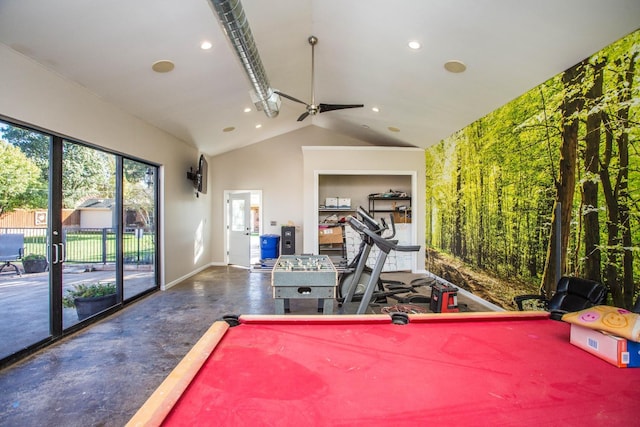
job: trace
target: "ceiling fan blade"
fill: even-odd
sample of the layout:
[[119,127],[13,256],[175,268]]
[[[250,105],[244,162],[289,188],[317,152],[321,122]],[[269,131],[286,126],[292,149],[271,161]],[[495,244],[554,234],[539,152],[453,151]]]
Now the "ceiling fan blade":
[[308,106],[308,104],[298,99],[286,94],[279,91],[275,91],[273,92],[279,95],[292,101],[300,103],[304,105]]
[[361,108],[365,105],[361,104],[321,104],[323,103],[319,104],[318,109],[319,113],[343,109],[356,108]]
[[298,121],[303,121],[308,115],[309,117],[309,112],[304,112],[306,113],[301,114],[297,120]]
[[364,104],[323,104],[315,105],[315,98],[314,84],[315,76],[315,45],[319,42],[316,36],[309,36],[308,41],[311,46],[311,104],[308,104],[298,99],[279,91],[273,91],[277,94],[292,101],[305,105],[307,107],[307,111],[298,117],[297,121],[302,121],[310,115],[315,115],[319,113],[343,109],[358,108],[364,107]]

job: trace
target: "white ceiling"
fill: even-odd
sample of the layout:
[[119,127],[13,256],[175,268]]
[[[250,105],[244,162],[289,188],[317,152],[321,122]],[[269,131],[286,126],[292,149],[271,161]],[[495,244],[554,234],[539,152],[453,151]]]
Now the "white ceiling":
[[[300,99],[310,102],[311,52],[307,38],[313,34],[320,40],[316,48],[316,103],[363,103],[365,108],[328,112],[296,122],[305,107],[283,99],[279,116],[270,119],[261,111],[243,112],[244,107],[253,107],[249,93],[250,85],[207,0],[0,0],[0,42],[84,87],[117,106],[195,146],[209,156],[225,152],[312,124],[380,145],[408,145],[426,148],[632,31],[640,25],[640,0],[623,0],[241,0],[272,87]],[[166,75],[153,72],[150,65],[163,58],[175,62],[175,69]],[[468,67],[465,73],[451,74],[442,65],[452,59],[463,61]],[[419,40],[423,47],[415,52],[406,46],[409,40]],[[211,40],[213,48],[205,52],[198,47],[203,40]],[[230,133],[221,130],[231,126],[236,128]]]

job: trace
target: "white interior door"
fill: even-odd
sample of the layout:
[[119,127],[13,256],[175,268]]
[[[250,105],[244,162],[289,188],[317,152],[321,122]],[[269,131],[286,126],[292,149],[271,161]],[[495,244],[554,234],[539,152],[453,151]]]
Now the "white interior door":
[[250,267],[251,249],[251,232],[252,228],[251,219],[251,192],[242,192],[240,193],[232,193],[229,195],[228,230],[229,243],[228,252],[228,264]]

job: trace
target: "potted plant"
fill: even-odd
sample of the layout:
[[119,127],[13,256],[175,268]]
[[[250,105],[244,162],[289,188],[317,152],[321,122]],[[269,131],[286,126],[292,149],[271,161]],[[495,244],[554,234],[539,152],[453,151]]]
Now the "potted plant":
[[75,307],[77,312],[78,320],[83,320],[112,306],[117,303],[116,286],[113,282],[92,282],[88,283],[82,283],[73,285],[73,289],[68,289],[63,298],[63,307],[70,308]]
[[48,264],[45,255],[35,254],[28,254],[22,258],[22,262],[25,273],[38,273],[46,271]]

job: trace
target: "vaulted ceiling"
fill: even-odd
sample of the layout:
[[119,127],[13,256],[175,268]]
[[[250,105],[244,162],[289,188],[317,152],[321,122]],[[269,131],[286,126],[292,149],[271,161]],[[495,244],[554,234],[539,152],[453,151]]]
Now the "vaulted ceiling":
[[[271,87],[309,103],[311,99],[311,49],[307,39],[313,34],[319,41],[315,48],[315,103],[363,103],[364,108],[328,112],[297,121],[305,106],[283,98],[278,116],[272,119],[256,109],[249,94],[251,86],[209,0],[0,0],[0,42],[134,115],[197,147],[203,153],[214,155],[254,143],[312,124],[376,144],[428,147],[632,31],[640,25],[640,2],[636,0],[394,0],[241,0]],[[157,73],[151,67],[159,60],[169,60],[176,66],[171,72]],[[464,62],[466,70],[460,74],[447,71],[443,65],[451,60]],[[420,41],[421,47],[415,51],[407,46],[409,41]],[[213,46],[205,51],[199,45],[208,40]]]

